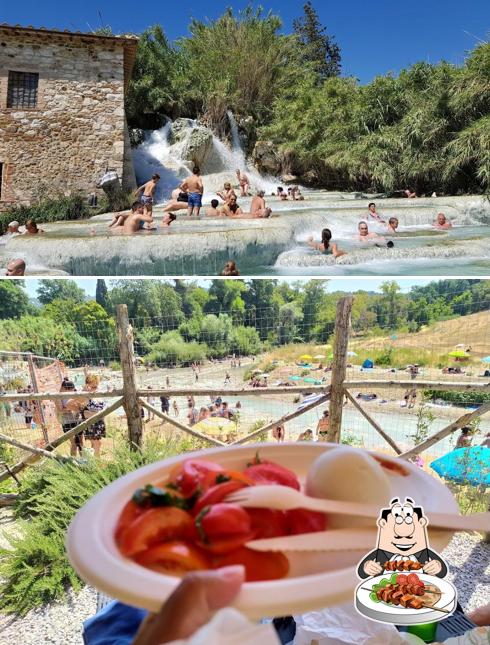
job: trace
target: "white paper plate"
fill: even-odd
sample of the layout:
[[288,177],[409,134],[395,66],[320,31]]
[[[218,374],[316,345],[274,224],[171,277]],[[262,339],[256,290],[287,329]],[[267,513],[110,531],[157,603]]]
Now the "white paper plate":
[[[337,448],[337,444],[307,443],[258,444],[212,449],[189,453],[143,467],[115,481],[96,495],[79,511],[69,527],[66,544],[69,558],[74,568],[85,581],[114,598],[131,605],[157,611],[179,582],[178,578],[154,572],[139,565],[121,555],[113,538],[115,527],[121,510],[137,488],[162,480],[177,463],[190,458],[205,458],[235,470],[243,469],[258,450],[263,458],[276,462],[296,472],[300,480],[304,480],[311,464],[323,451]],[[332,553],[286,553],[290,563],[290,571],[287,578],[276,581],[245,583],[233,606],[252,619],[268,616],[280,616],[304,612],[354,600],[354,591],[358,583],[355,566],[365,554],[364,550]],[[449,490],[437,480],[412,464],[403,462],[410,474],[404,477],[386,470],[392,485],[386,496],[386,505],[395,496],[412,498],[427,511],[441,510],[458,512],[458,507]],[[449,543],[452,533],[439,531],[431,537],[431,548],[440,551]],[[396,459],[383,454],[384,459],[397,462]],[[346,472],[346,486],[350,485]]]
[[[439,621],[448,617],[447,613],[438,611],[432,608],[412,609],[386,604],[382,602],[376,603],[369,597],[370,593],[365,587],[371,588],[375,584],[379,583],[381,579],[392,576],[389,574],[384,574],[362,581],[356,590],[356,606],[359,612],[365,616],[377,621],[399,625],[408,625],[421,624]],[[425,583],[435,584],[442,592],[441,597],[434,606],[452,612],[456,604],[456,590],[448,580],[425,574],[420,574],[419,578]]]

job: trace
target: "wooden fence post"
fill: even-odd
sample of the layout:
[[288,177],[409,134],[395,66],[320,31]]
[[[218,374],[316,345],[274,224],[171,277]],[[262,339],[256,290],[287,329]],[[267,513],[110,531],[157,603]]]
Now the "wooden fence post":
[[[40,419],[44,442],[45,444],[49,443],[49,438],[45,421],[43,406],[43,401],[39,401],[34,403],[34,408],[38,410]],[[29,353],[27,357],[32,388],[35,393],[38,393],[39,391],[35,369],[33,354]]]
[[116,312],[118,335],[118,340],[123,380],[123,405],[127,418],[130,446],[133,450],[141,446],[142,442],[143,425],[137,391],[136,376],[134,356],[133,333],[132,327],[129,322],[127,305],[121,304],[116,306]]
[[347,296],[340,299],[337,304],[333,353],[333,365],[331,381],[329,416],[329,425],[327,435],[328,441],[339,443],[340,439],[344,396],[344,384],[346,373],[347,355],[347,351],[350,332],[350,319],[353,301],[353,296]]

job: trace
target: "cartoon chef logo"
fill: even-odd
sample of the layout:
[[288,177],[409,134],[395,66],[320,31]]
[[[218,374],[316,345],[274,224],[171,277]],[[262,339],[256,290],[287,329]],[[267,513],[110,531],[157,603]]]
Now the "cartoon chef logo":
[[448,572],[447,565],[439,554],[430,549],[427,532],[428,520],[422,507],[415,505],[412,499],[406,498],[404,502],[397,498],[391,501],[389,508],[381,509],[377,522],[378,531],[376,549],[365,556],[358,565],[357,572],[362,581],[357,587],[355,593],[355,607],[360,614],[374,621],[399,625],[416,625],[420,623],[434,623],[446,617],[454,611],[456,606],[456,590],[448,580],[443,580]]
[[422,507],[414,505],[414,501],[407,497],[403,503],[397,497],[390,502],[390,507],[382,509],[377,521],[378,530],[377,541],[377,548],[364,557],[358,566],[358,575],[361,579],[379,575],[385,572],[402,571],[400,572],[423,570],[427,574],[443,578],[448,574],[447,566],[441,556],[430,549],[427,532],[428,519],[425,515]]

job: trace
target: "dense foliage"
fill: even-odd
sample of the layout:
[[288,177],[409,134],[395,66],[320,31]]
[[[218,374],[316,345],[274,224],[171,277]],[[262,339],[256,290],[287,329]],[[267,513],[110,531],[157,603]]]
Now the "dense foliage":
[[408,188],[418,193],[474,191],[479,193],[490,185],[490,42],[476,46],[461,68],[444,62],[436,64],[418,63],[394,76],[378,76],[369,84],[362,86],[354,78],[328,78],[320,87],[312,77],[304,75],[293,85],[280,91],[274,105],[271,120],[262,130],[262,134],[272,139],[292,160],[291,172],[303,175],[309,171],[313,181],[347,187],[391,192]]
[[230,8],[218,19],[204,22],[192,20],[188,28],[190,35],[170,44],[160,25],[153,26],[142,34],[127,102],[129,125],[134,128],[157,128],[169,117],[183,116],[203,119],[221,136],[229,134],[227,110],[233,111],[247,140],[247,149],[251,150],[257,138],[273,140],[283,160],[283,171],[299,175],[304,182],[339,188],[392,192],[410,188],[419,194],[432,193],[484,192],[490,185],[490,43],[478,44],[460,67],[443,61],[436,64],[419,62],[395,75],[380,75],[364,86],[354,78],[340,77],[340,50],[333,37],[326,33],[311,3],[307,1],[302,15],[295,19],[289,32],[278,16],[249,7],[235,15]]
[[319,78],[333,73],[341,58],[338,49],[319,24],[309,3],[305,7],[305,16],[297,25],[297,33],[285,35],[281,30],[283,25],[279,16],[249,6],[235,15],[229,8],[216,20],[201,21],[193,19],[188,27],[189,35],[172,44],[167,40],[160,25],[153,26],[141,35],[134,72],[127,100],[128,119],[130,126],[138,128],[153,128],[161,125],[167,116],[200,117],[222,135],[228,131],[227,109],[242,117],[251,117],[254,124],[252,131],[255,135],[256,127],[268,122],[272,103],[280,89],[292,86],[300,75],[307,73]]
[[15,533],[9,539],[12,547],[0,549],[0,608],[6,612],[21,615],[43,603],[64,598],[68,587],[78,589],[83,585],[68,561],[65,547],[66,531],[76,512],[99,490],[121,476],[143,465],[193,449],[197,445],[189,440],[165,440],[157,442],[147,441],[142,451],[131,451],[124,443],[116,446],[111,461],[88,460],[86,464],[62,464],[51,460],[30,469],[22,481],[15,513],[18,522]]
[[[38,291],[39,300],[45,304],[34,306],[28,301],[22,282],[10,282],[1,287],[0,328],[0,347],[5,350],[26,351],[60,358],[70,365],[118,360],[115,320],[115,305],[125,303],[135,331],[135,351],[142,360],[160,365],[185,365],[207,358],[220,358],[230,355],[256,355],[265,350],[293,343],[325,343],[332,339],[337,304],[342,292],[328,292],[328,280],[314,280],[301,283],[288,283],[271,280],[212,280],[208,289],[191,281],[113,281],[107,286],[104,280],[98,280],[99,302],[85,299],[74,281],[41,281]],[[450,280],[433,282],[423,287],[413,287],[409,293],[403,293],[395,281],[384,282],[380,293],[356,292],[353,305],[352,322],[354,335],[366,338],[393,332],[415,332],[433,322],[488,310],[490,306],[490,280]],[[357,360],[369,357],[381,365],[400,366],[412,362],[429,365],[450,359],[433,353],[431,348],[420,348],[416,357],[410,348],[398,347],[394,355],[392,348],[361,349]]]

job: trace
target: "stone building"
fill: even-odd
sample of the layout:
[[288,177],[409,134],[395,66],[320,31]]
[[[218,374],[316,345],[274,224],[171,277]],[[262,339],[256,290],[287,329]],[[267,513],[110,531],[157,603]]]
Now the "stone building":
[[134,174],[124,108],[124,99],[134,63],[138,41],[136,37],[105,36],[0,24],[0,212],[13,204],[28,204],[38,198],[79,192],[87,196],[96,192],[96,184],[107,169],[116,170],[125,188],[134,186]]

